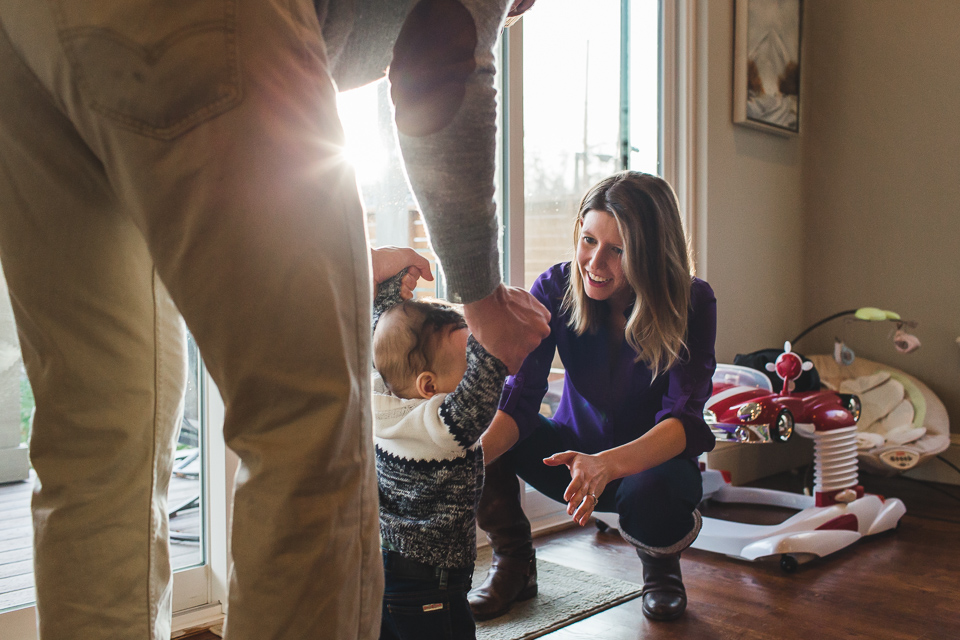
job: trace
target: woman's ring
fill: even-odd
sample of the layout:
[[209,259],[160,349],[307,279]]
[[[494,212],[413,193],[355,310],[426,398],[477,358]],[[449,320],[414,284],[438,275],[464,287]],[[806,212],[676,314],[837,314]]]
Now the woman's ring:
[[588,496],[593,498],[595,506],[598,503],[598,499],[596,495],[593,493],[589,493]]

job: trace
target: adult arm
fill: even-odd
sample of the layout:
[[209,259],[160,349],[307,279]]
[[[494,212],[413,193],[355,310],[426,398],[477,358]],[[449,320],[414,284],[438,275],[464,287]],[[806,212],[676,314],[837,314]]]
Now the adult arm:
[[393,277],[402,270],[405,274],[401,282],[400,296],[402,300],[412,299],[419,277],[429,281],[434,280],[429,261],[411,248],[390,246],[371,249],[371,264],[375,293],[378,289],[380,284]]
[[372,327],[375,331],[379,318],[389,309],[405,300],[411,299],[420,276],[431,281],[433,278],[428,261],[410,248],[386,247],[371,250],[371,259],[375,293],[373,306]]
[[547,332],[547,313],[523,291],[502,285],[498,241],[500,233],[494,198],[496,155],[496,99],[494,53],[507,10],[523,12],[531,3],[502,0],[420,0],[411,11],[396,40],[390,74],[398,134],[407,174],[429,231],[431,243],[442,265],[449,300],[464,303],[468,326],[484,347],[515,373],[523,359]]
[[[548,379],[556,350],[557,340],[552,330],[564,321],[557,315],[552,317],[548,326],[551,330],[528,355],[515,375],[509,376],[505,382],[499,405],[500,410],[492,428],[508,417],[517,434],[507,448],[517,441],[530,435],[539,426],[539,413],[542,401],[548,389]],[[558,282],[557,278],[562,278],[560,268],[554,267],[537,278],[530,290],[531,296],[555,312],[554,304],[559,304],[558,300],[563,283]],[[492,455],[488,461],[496,458]],[[499,430],[494,428],[493,434]]]
[[550,313],[543,305],[525,290],[500,284],[490,295],[478,301],[464,305],[464,315],[468,326],[479,342],[492,354],[505,363],[510,373],[517,373],[524,360],[550,333]]
[[564,321],[557,306],[568,281],[564,265],[556,265],[539,276],[530,289],[531,295],[555,313],[550,321],[551,331],[527,357],[517,373],[507,378],[500,401],[499,409],[491,425],[481,439],[486,464],[490,464],[520,440],[530,435],[539,425],[540,418],[539,413],[543,399],[548,389],[548,380],[556,351],[557,339],[554,331],[559,331]]
[[712,377],[716,368],[715,346],[717,314],[717,304],[713,290],[705,281],[694,279],[691,289],[691,311],[688,318],[685,356],[666,373],[668,380],[667,389],[663,397],[660,411],[656,414],[655,423],[660,423],[671,417],[677,419],[682,425],[686,435],[686,445],[679,455],[688,458],[695,458],[714,447],[717,440],[703,419],[703,409],[712,392]]

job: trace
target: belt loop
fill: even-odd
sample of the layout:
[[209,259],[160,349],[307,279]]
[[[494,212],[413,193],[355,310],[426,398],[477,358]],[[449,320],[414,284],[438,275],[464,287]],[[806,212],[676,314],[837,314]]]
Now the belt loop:
[[439,585],[439,589],[443,591],[447,590],[448,588],[449,571],[445,568],[441,568],[439,571],[439,576],[440,580]]

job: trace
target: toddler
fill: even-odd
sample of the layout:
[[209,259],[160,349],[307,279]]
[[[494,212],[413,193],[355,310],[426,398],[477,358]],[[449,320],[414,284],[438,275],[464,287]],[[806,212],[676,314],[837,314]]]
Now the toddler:
[[452,628],[452,638],[475,639],[475,623],[467,601],[476,555],[476,508],[482,487],[484,462],[478,439],[493,419],[507,370],[504,364],[490,354],[470,335],[459,307],[440,301],[400,300],[402,273],[380,284],[374,304],[374,429],[380,504],[380,524],[385,572],[385,589],[381,638],[403,640],[448,637],[443,630]]

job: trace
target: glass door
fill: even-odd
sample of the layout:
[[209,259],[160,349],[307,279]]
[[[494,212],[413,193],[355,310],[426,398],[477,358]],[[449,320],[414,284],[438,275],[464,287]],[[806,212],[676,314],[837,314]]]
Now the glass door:
[[[522,185],[522,198],[510,197],[509,233],[524,240],[509,242],[511,252],[507,272],[515,276],[513,284],[529,288],[540,274],[553,265],[573,258],[575,221],[582,196],[593,184],[619,170],[632,169],[659,174],[660,150],[661,0],[595,0],[586,5],[578,0],[553,0],[537,4],[520,22],[523,35],[508,40],[509,73],[523,76],[519,86],[522,128],[511,122],[507,129],[523,140],[508,142],[508,164],[522,164],[522,171],[508,170],[508,192],[515,193]],[[528,487],[523,505],[535,529],[550,527],[570,521],[562,507]],[[556,357],[540,413],[552,417],[563,387],[563,364]],[[510,82],[510,114],[515,112],[517,82]]]
[[[35,476],[29,465],[26,453],[35,406],[32,392],[21,359],[5,284],[0,295],[0,391],[0,406],[14,409],[6,416],[0,408],[0,637],[31,639],[36,637],[34,617],[33,538],[30,504]],[[210,576],[206,565],[208,553],[206,487],[208,460],[204,369],[193,337],[188,335],[188,374],[184,415],[178,441],[174,470],[170,480],[169,499],[171,563],[174,571],[174,611],[182,610],[209,603],[211,597]],[[3,363],[4,356],[11,362]]]

